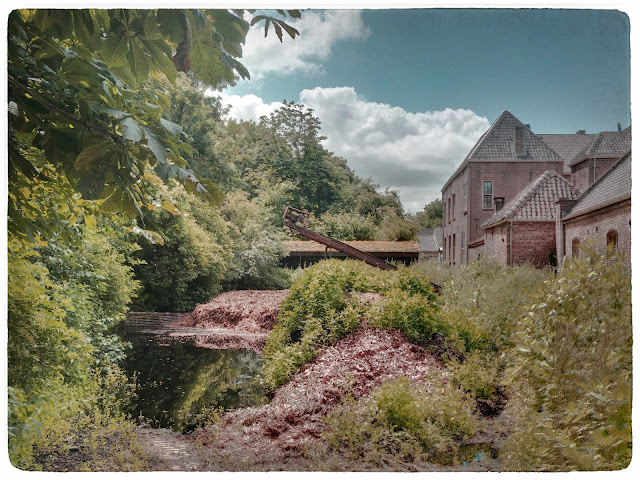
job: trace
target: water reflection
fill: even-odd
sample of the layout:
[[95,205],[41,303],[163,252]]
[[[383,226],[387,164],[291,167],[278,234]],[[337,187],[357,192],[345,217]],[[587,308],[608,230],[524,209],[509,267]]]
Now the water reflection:
[[125,336],[133,345],[126,363],[126,371],[129,376],[137,375],[138,391],[138,401],[133,410],[134,415],[141,415],[150,426],[171,428],[177,431],[190,431],[206,420],[207,416],[218,407],[226,409],[244,407],[263,403],[266,398],[259,383],[261,372],[261,359],[253,350],[215,350],[196,347],[193,339],[154,335],[137,335]]

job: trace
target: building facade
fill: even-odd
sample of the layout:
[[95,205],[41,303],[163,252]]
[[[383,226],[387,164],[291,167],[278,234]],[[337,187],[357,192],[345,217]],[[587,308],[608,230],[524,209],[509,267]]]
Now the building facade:
[[482,255],[495,256],[505,263],[521,263],[529,261],[539,265],[552,262],[556,253],[556,210],[543,220],[504,219],[500,224],[487,222],[506,206],[523,198],[540,179],[553,173],[553,183],[561,179],[573,187],[566,198],[562,197],[563,185],[559,192],[560,196],[552,197],[554,203],[560,200],[575,201],[579,192],[586,190],[603,176],[620,157],[631,148],[631,127],[622,131],[588,134],[583,130],[570,134],[536,134],[508,111],[504,111],[481,137],[458,168],[442,188],[443,214],[443,260],[454,265],[468,262]]

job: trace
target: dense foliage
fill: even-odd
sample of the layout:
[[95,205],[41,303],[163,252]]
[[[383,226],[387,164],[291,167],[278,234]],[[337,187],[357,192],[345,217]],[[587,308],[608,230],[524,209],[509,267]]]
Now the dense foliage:
[[597,254],[591,246],[585,246],[585,255],[568,261],[561,274],[539,285],[526,313],[514,327],[514,348],[508,351],[511,361],[507,379],[519,395],[514,396],[512,410],[518,419],[517,427],[509,441],[505,455],[505,467],[516,470],[598,470],[627,468],[631,458],[632,342],[630,274],[619,256],[609,249],[604,255]]
[[[295,281],[281,308],[278,322],[268,338],[265,348],[264,380],[267,388],[274,389],[288,380],[304,364],[312,360],[321,348],[345,336],[359,326],[362,318],[366,317],[371,324],[383,328],[397,328],[419,341],[428,339],[433,330],[431,322],[437,309],[435,305],[435,295],[427,277],[416,270],[404,269],[392,272],[386,272],[357,261],[328,260],[320,263],[304,271],[302,277]],[[385,295],[384,308],[376,309],[359,300],[358,293],[376,292]],[[411,317],[391,317],[390,311],[397,313],[407,299],[411,300]]]

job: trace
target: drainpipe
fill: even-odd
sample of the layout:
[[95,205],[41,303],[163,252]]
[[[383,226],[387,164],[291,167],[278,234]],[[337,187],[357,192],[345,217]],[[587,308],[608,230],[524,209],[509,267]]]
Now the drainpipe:
[[513,220],[510,220],[509,225],[509,266],[513,266],[512,259],[513,255],[512,254],[512,232]]

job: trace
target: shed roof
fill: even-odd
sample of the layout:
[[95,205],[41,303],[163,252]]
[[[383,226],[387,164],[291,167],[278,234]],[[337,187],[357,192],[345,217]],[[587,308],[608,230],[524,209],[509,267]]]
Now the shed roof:
[[546,171],[515,198],[504,206],[501,210],[481,224],[482,228],[486,228],[506,220],[527,221],[556,221],[556,202],[560,199],[567,199],[574,200],[578,198],[580,193],[578,189],[565,180],[561,175],[554,171]]
[[[389,241],[344,241],[343,243],[358,249],[366,253],[374,254],[377,253],[418,254],[419,250],[418,242],[412,241],[407,242]],[[301,241],[296,240],[292,241],[283,241],[284,250],[290,255],[304,255],[321,254],[325,252],[325,245],[319,243],[314,241]]]
[[631,198],[631,152],[629,151],[599,179],[595,182],[579,197],[577,202],[562,220],[567,220],[613,204],[627,199]]

